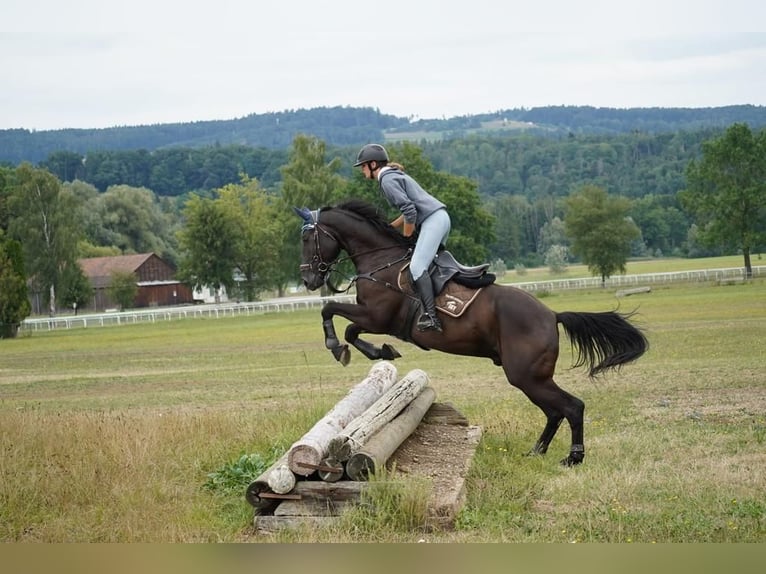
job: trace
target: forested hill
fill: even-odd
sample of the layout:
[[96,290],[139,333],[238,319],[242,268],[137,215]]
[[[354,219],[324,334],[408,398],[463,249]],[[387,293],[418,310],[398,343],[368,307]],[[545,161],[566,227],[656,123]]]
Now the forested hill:
[[197,148],[206,146],[238,144],[271,149],[286,149],[298,133],[316,136],[331,146],[356,146],[370,141],[425,140],[434,141],[477,134],[525,132],[556,137],[577,134],[661,133],[725,127],[737,122],[746,123],[756,130],[766,125],[766,106],[737,105],[711,108],[638,108],[620,109],[583,106],[561,106],[502,110],[494,113],[441,119],[413,119],[384,114],[374,108],[326,107],[250,115],[237,119],[137,126],[124,126],[101,129],[73,129],[38,131],[22,129],[0,130],[0,162],[15,164],[25,161],[36,163],[45,160],[52,152],[69,151],[81,154],[101,150],[154,150],[173,147]]

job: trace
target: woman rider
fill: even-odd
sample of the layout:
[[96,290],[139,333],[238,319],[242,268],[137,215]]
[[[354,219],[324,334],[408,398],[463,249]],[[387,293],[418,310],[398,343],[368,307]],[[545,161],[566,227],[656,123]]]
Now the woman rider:
[[410,176],[405,173],[401,165],[389,162],[388,153],[381,144],[367,144],[359,151],[354,167],[361,167],[365,179],[377,179],[381,191],[391,206],[397,208],[402,213],[390,224],[397,228],[402,227],[402,234],[408,237],[417,232],[416,243],[409,266],[412,280],[422,304],[422,313],[417,322],[417,326],[420,331],[430,330],[441,332],[442,327],[435,310],[434,295],[431,279],[427,271],[436,254],[440,244],[445,245],[451,229],[451,221],[445,205],[427,192]]

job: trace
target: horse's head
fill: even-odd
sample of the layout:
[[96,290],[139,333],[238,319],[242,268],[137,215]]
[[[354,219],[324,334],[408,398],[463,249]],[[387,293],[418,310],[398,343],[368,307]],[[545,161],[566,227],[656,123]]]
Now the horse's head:
[[300,270],[302,279],[307,289],[315,290],[321,287],[326,281],[328,273],[332,269],[332,265],[339,256],[341,249],[340,244],[330,231],[319,223],[320,210],[312,211],[307,208],[294,208],[295,213],[303,219],[302,231],[302,249]]

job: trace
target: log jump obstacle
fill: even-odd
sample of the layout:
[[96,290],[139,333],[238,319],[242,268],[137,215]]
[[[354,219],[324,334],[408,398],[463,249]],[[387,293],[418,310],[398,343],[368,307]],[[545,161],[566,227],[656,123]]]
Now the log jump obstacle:
[[[461,452],[427,453],[451,465],[462,460],[461,470],[446,484],[435,484],[429,509],[435,527],[450,527],[464,500],[464,479],[481,435],[481,427],[469,426],[465,418],[450,405],[435,402],[436,394],[426,373],[416,368],[397,381],[397,369],[391,362],[381,361],[372,366],[367,377],[355,386],[281,457],[248,486],[244,497],[255,509],[255,525],[258,532],[269,532],[300,525],[322,525],[336,521],[343,509],[360,501],[371,476],[387,467],[396,471],[398,459],[424,448],[434,451],[444,441],[445,447]],[[418,475],[417,456],[409,456],[406,472]],[[454,434],[451,442],[427,438],[428,433]]]

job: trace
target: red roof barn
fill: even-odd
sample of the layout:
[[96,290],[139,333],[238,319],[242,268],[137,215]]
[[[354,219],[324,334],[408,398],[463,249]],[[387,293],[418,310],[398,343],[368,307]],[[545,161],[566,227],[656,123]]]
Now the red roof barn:
[[175,267],[153,253],[79,259],[78,263],[94,289],[93,308],[98,311],[117,306],[109,297],[108,290],[114,272],[135,274],[138,287],[138,291],[134,304],[135,308],[193,303],[192,291],[189,287],[175,279]]

